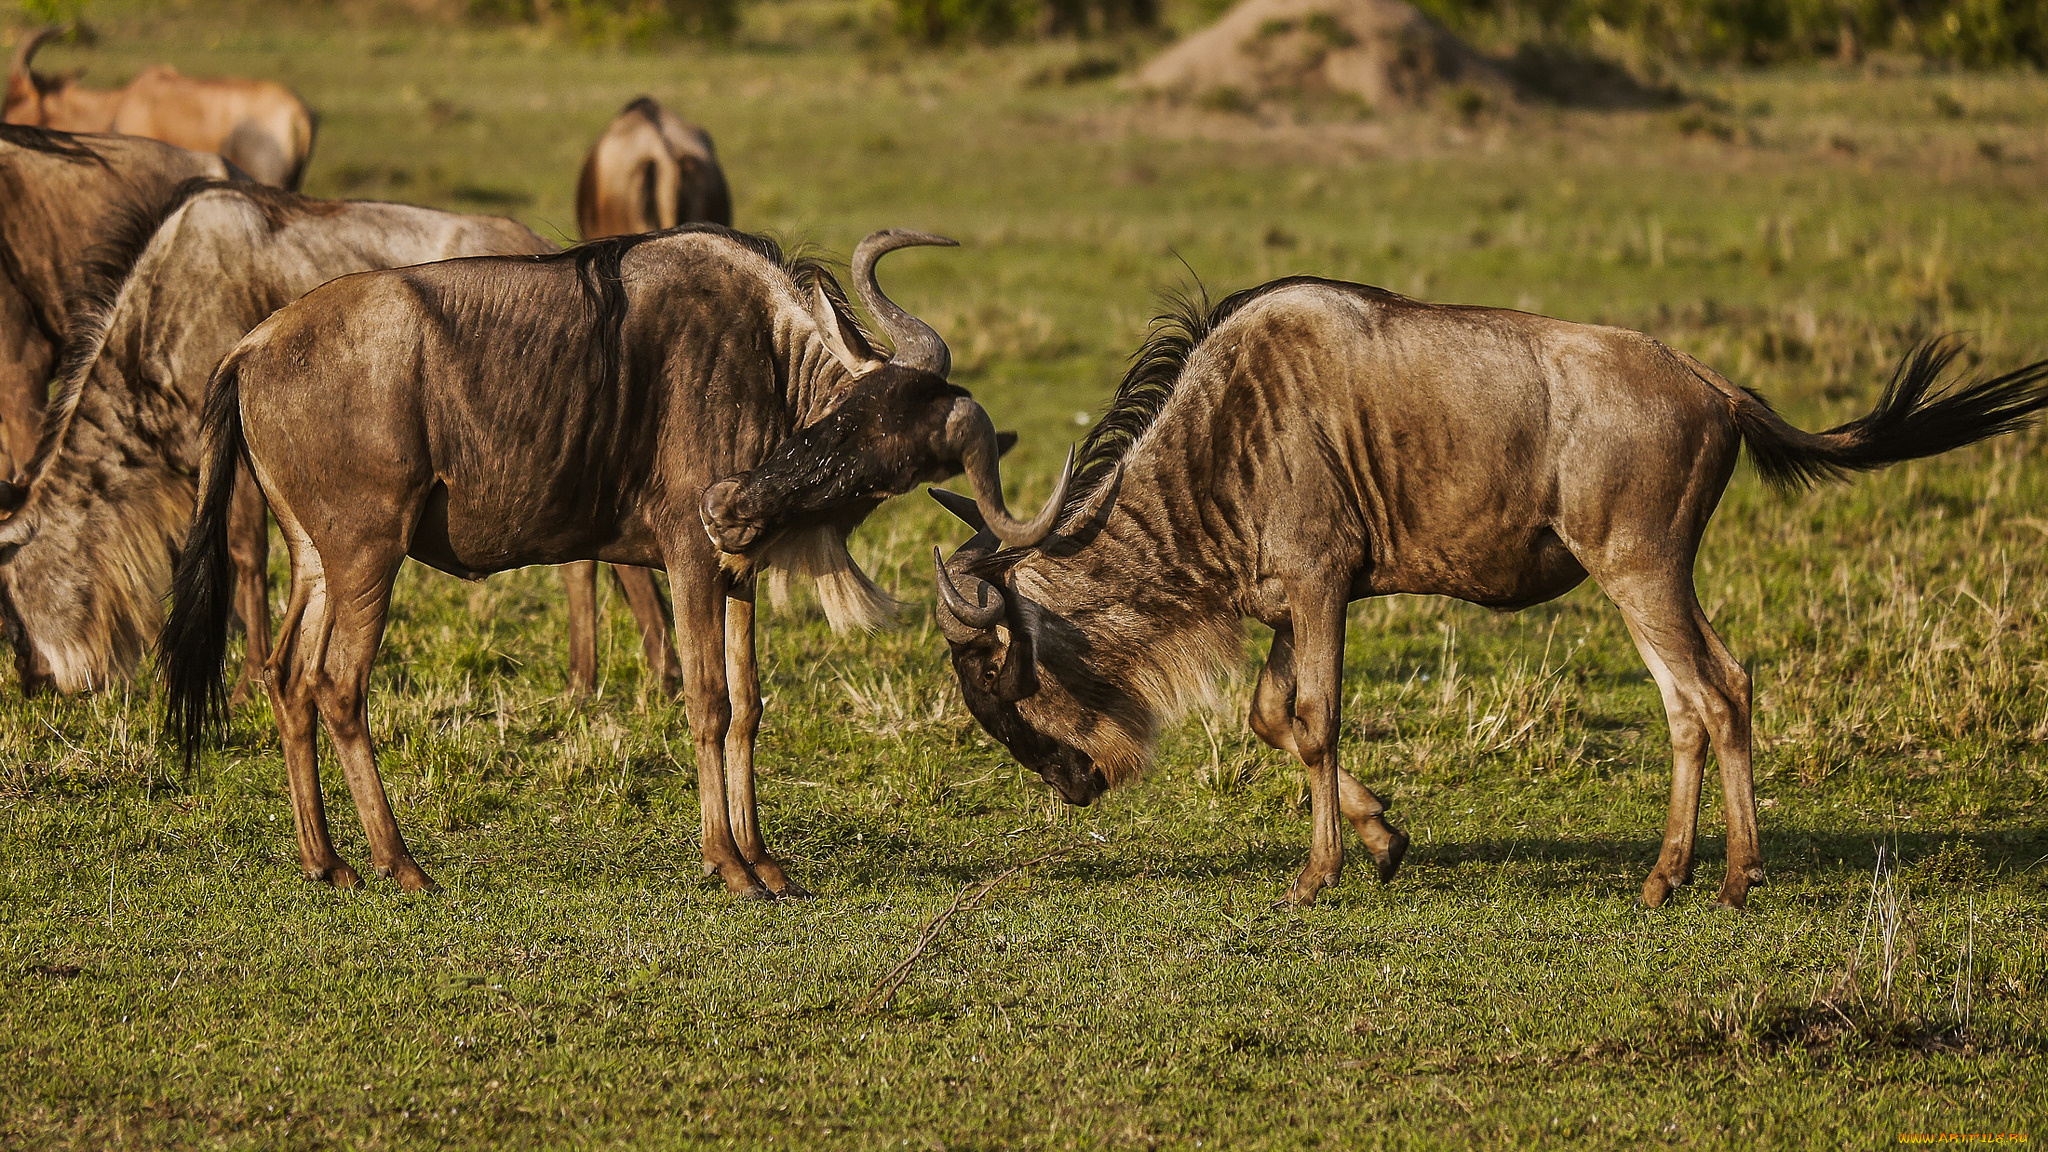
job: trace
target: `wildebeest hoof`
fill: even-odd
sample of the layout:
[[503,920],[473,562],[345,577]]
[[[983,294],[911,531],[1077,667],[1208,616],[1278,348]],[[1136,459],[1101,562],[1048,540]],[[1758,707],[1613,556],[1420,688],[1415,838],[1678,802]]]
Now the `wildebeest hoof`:
[[379,867],[376,872],[382,877],[396,880],[403,891],[410,892],[439,892],[440,886],[412,861],[406,860],[388,867]]
[[1397,829],[1390,829],[1390,838],[1383,852],[1374,853],[1379,882],[1383,884],[1390,882],[1394,879],[1404,859],[1410,843],[1410,837]]
[[312,881],[326,883],[341,889],[354,889],[362,886],[361,878],[355,869],[344,863],[337,863],[325,869],[312,869],[307,871],[307,878]]
[[812,895],[799,884],[789,878],[778,862],[764,854],[761,859],[748,862],[747,869],[754,879],[779,899],[805,899]]
[[1653,873],[1644,883],[1639,900],[1641,906],[1651,909],[1659,908],[1668,897],[1674,886],[1669,879],[1658,873]]
[[760,881],[746,864],[741,863],[726,865],[707,861],[703,866],[703,875],[707,881],[715,878],[723,884],[728,894],[736,898],[747,901],[773,901],[776,894]]
[[1334,880],[1317,880],[1313,881],[1303,878],[1296,881],[1287,891],[1283,899],[1273,907],[1277,910],[1307,907],[1314,904],[1320,891],[1334,885]]

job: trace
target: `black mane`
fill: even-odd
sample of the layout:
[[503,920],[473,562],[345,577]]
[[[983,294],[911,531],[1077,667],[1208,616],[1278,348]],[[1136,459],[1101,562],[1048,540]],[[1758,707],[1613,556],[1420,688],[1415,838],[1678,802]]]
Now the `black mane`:
[[728,239],[782,269],[800,288],[821,287],[834,308],[850,323],[853,315],[836,280],[822,262],[800,251],[789,255],[773,237],[739,231],[719,224],[696,222],[652,232],[604,237],[586,241],[563,251],[529,257],[537,263],[572,261],[600,335],[600,367],[606,378],[616,377],[621,365],[621,332],[627,308],[621,268],[625,255],[644,242],[671,236],[699,234]]
[[79,163],[95,163],[107,168],[107,161],[91,148],[77,140],[73,134],[24,125],[0,124],[0,142],[41,153],[58,156]]

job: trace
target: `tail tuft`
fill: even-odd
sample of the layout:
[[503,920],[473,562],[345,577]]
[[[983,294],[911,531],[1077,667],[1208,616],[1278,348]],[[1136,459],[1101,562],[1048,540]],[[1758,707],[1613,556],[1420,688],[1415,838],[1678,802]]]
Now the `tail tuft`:
[[1735,406],[1735,421],[1759,472],[1773,485],[1786,490],[1804,489],[1822,480],[1841,480],[1853,472],[1874,470],[1909,459],[1931,456],[2031,425],[2048,403],[2048,361],[2039,361],[1992,379],[1939,388],[1936,382],[1963,350],[1963,342],[1951,334],[1922,341],[1898,366],[1875,407],[1868,415],[1821,433],[1805,433],[1786,424],[1763,397],[1750,389]]
[[218,367],[209,386],[203,420],[205,456],[198,510],[173,572],[170,611],[158,641],[157,660],[167,685],[164,731],[175,734],[187,770],[210,736],[226,726],[227,706],[222,671],[225,661],[234,576],[228,538],[229,516],[236,474],[246,449],[240,415],[237,364],[231,359]]

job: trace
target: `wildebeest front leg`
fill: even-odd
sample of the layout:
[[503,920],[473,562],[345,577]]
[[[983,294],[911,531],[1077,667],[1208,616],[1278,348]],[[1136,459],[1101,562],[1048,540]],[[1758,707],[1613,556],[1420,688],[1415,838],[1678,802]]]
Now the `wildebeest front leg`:
[[724,765],[725,741],[732,722],[732,706],[727,681],[725,655],[726,580],[718,574],[709,562],[691,566],[709,571],[685,573],[671,565],[670,579],[676,605],[678,653],[682,664],[683,695],[698,768],[704,874],[720,876],[729,893],[749,899],[774,899],[774,894],[753,873],[734,839]]
[[242,705],[252,694],[256,684],[263,682],[271,644],[270,622],[268,612],[268,510],[260,490],[245,464],[238,467],[229,520],[230,553],[236,573],[236,611],[243,623],[246,639],[244,669],[230,697],[230,707]]
[[755,749],[762,712],[755,632],[755,594],[752,582],[730,589],[725,604],[726,666],[732,718],[725,745],[725,773],[729,816],[736,844],[757,879],[779,897],[801,899],[811,894],[789,878],[777,860],[769,852],[759,828],[754,779]]
[[1618,606],[1663,697],[1672,735],[1674,766],[1667,826],[1659,859],[1643,886],[1642,898],[1651,908],[1662,904],[1674,887],[1691,880],[1700,790],[1709,746],[1720,763],[1728,829],[1728,869],[1717,902],[1736,909],[1745,906],[1748,889],[1763,879],[1751,776],[1751,690],[1748,676],[1712,630],[1687,578],[1682,576],[1603,582],[1603,588]]
[[1341,800],[1338,779],[1338,736],[1341,719],[1341,681],[1347,599],[1343,588],[1310,587],[1297,594],[1290,588],[1289,599],[1296,645],[1294,701],[1290,726],[1294,750],[1308,770],[1312,831],[1309,862],[1284,898],[1286,903],[1299,906],[1312,903],[1320,891],[1337,883],[1343,867]]
[[[1250,727],[1271,747],[1298,756],[1293,723],[1296,695],[1293,662],[1293,632],[1291,626],[1283,625],[1276,629],[1272,648],[1258,680],[1249,717]],[[1379,881],[1388,883],[1397,873],[1410,842],[1408,836],[1384,818],[1386,804],[1340,765],[1337,770],[1340,809],[1375,859]]]
[[597,565],[593,560],[565,564],[560,567],[566,591],[569,632],[569,691],[572,696],[583,697],[594,693],[597,683],[596,654],[596,587]]
[[679,658],[671,638],[673,620],[667,603],[648,569],[629,565],[611,565],[612,573],[634,616],[641,633],[644,657],[649,674],[664,699],[674,697],[680,672]]

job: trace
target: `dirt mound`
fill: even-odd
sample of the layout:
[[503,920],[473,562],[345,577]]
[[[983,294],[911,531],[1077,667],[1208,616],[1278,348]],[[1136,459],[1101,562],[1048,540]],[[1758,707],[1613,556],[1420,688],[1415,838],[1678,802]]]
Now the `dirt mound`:
[[1473,49],[1405,0],[1243,0],[1210,27],[1183,40],[1145,65],[1134,78],[1135,86],[1229,110],[1243,110],[1265,101],[1336,97],[1356,100],[1377,111],[1432,105],[1440,93],[1454,93],[1453,103],[1464,110],[1518,98],[1612,107],[1662,103],[1665,93],[1643,88],[1617,66],[1587,58],[1526,50],[1511,61],[1496,60]]
[[1219,103],[1336,95],[1353,97],[1374,108],[1410,107],[1425,103],[1441,88],[1466,87],[1497,97],[1512,97],[1516,86],[1505,70],[1463,43],[1405,0],[1243,0],[1213,25],[1158,55],[1137,74],[1136,85],[1174,95]]

